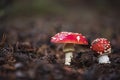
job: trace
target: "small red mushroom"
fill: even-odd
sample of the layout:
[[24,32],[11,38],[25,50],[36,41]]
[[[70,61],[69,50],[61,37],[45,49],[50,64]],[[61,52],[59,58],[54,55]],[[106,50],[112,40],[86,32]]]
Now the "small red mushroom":
[[109,59],[108,54],[111,53],[111,48],[110,41],[109,41],[105,38],[98,38],[92,41],[94,42],[91,43],[91,47],[90,48],[95,52],[100,55],[98,59],[99,63],[110,63]]
[[58,33],[54,36],[51,38],[51,42],[56,43],[64,43],[63,51],[65,54],[65,65],[70,65],[71,59],[72,57],[73,59],[73,52],[75,51],[74,46],[74,44],[77,44],[88,45],[88,41],[87,41],[86,37],[81,34],[77,33],[69,32],[62,32]]

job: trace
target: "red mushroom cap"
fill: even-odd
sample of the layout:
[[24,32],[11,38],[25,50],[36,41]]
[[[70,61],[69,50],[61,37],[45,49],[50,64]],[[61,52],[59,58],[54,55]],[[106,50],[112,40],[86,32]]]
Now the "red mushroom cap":
[[88,42],[86,38],[84,38],[86,37],[82,35],[82,34],[70,32],[62,32],[58,33],[54,36],[51,38],[51,42],[56,43],[68,43],[81,44],[88,45]]
[[92,43],[90,48],[97,53],[101,55],[105,53],[108,53],[106,54],[111,53],[111,48],[110,41],[106,40],[108,39],[102,38],[99,38],[95,39]]

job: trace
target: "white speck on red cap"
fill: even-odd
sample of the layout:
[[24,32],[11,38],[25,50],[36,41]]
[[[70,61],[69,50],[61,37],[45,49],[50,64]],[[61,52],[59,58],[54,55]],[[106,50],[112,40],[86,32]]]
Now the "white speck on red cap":
[[80,36],[78,36],[76,37],[78,41],[80,40]]

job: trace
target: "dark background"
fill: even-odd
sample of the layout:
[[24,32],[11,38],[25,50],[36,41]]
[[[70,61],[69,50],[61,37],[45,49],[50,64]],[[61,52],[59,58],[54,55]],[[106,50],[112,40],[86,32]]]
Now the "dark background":
[[[116,80],[120,79],[120,42],[120,0],[0,0],[0,56],[0,80],[41,80],[39,79],[46,80],[72,80],[76,79],[77,80]],[[96,54],[89,49],[90,45],[86,46],[80,46],[75,47],[76,51],[70,67],[64,65],[64,54],[62,50],[63,45],[50,43],[50,40],[52,36],[61,31],[68,31],[82,33],[89,40],[89,44],[93,40],[99,37],[103,37],[108,39],[111,43],[112,48],[112,52],[109,56],[110,58],[111,64],[98,64],[97,60],[98,56],[93,54]],[[84,47],[85,47],[85,51],[84,48],[81,53],[80,51]]]

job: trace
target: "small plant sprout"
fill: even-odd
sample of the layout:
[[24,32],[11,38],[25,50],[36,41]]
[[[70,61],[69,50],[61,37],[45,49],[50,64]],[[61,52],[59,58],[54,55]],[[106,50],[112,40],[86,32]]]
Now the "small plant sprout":
[[73,58],[73,52],[75,51],[74,46],[75,44],[88,45],[88,42],[86,38],[84,38],[86,37],[82,35],[82,34],[70,32],[61,32],[59,33],[58,33],[54,36],[51,38],[51,42],[56,43],[64,43],[63,50],[63,51],[65,54],[65,65],[70,65],[71,61],[71,58]]
[[90,48],[95,52],[98,54],[99,54],[98,62],[101,63],[110,63],[109,59],[108,54],[111,53],[111,48],[110,41],[106,40],[108,39],[102,38],[98,38],[92,41],[94,42],[91,43],[91,47]]

